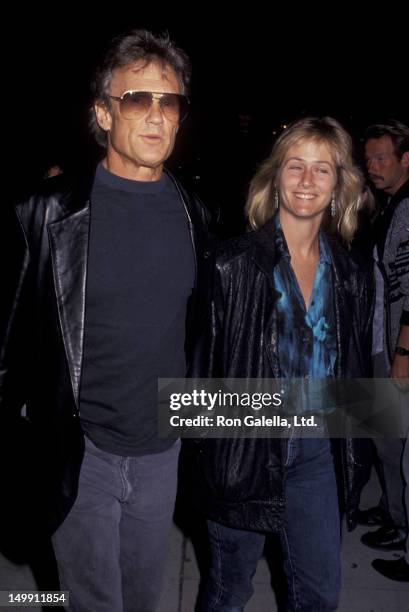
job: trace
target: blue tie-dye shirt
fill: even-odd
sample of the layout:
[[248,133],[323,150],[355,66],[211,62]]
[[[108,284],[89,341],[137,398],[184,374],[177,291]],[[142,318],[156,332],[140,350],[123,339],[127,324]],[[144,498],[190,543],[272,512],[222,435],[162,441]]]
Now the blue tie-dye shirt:
[[[275,236],[276,246],[279,255],[277,264],[274,269],[274,280],[277,291],[281,294],[277,303],[279,361],[282,378],[322,379],[334,377],[337,354],[336,326],[335,321],[331,259],[327,242],[323,233],[319,234],[320,259],[318,263],[309,306],[307,309],[292,266],[289,252],[277,215]],[[309,406],[302,402],[298,408],[302,411],[309,410]]]

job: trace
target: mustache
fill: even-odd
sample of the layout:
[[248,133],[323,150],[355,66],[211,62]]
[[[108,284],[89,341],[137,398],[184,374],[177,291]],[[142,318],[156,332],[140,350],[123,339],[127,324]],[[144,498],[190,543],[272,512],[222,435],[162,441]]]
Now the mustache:
[[373,174],[369,174],[369,178],[373,180],[374,179],[379,179],[384,180],[384,177],[380,175]]

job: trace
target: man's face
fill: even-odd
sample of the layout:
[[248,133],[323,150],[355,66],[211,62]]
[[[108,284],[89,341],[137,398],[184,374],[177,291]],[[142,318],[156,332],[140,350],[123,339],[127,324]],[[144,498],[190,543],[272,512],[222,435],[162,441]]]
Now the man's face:
[[[158,180],[161,175],[164,161],[169,157],[173,149],[178,128],[178,123],[170,121],[163,113],[159,105],[159,99],[153,99],[151,107],[143,116],[131,119],[121,116],[119,101],[111,99],[111,110],[97,104],[95,108],[98,122],[103,129],[108,131],[108,140],[107,157],[105,161],[108,170],[122,177],[137,180]],[[131,90],[164,93],[180,93],[180,84],[171,66],[162,66],[158,63],[146,63],[142,61],[138,61],[125,67],[114,71],[110,88],[110,95],[120,97],[125,92]]]
[[366,165],[369,177],[376,188],[384,191],[389,194],[393,195],[407,179],[409,173],[406,153],[400,161],[395,154],[393,142],[389,136],[382,136],[381,138],[373,139],[368,139],[365,144],[365,149]]

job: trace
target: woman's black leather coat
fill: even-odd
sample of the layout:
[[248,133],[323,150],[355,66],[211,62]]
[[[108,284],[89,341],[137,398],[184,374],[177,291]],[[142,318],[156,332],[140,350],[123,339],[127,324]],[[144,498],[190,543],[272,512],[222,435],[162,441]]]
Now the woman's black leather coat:
[[[277,258],[273,235],[274,223],[271,219],[261,230],[230,241],[220,247],[215,256],[208,323],[194,354],[190,376],[196,378],[280,378],[280,361],[278,349],[276,298],[273,276],[273,271]],[[209,439],[198,441],[184,441],[184,469],[196,501],[209,518],[233,527],[265,531],[278,530],[285,502],[284,493],[285,470],[283,464],[288,442],[284,439],[248,438],[236,439]],[[360,263],[333,238],[328,237],[333,267],[335,313],[336,317],[338,354],[336,378],[357,378],[370,376],[370,335],[373,300],[372,279]],[[355,526],[354,515],[365,476],[361,467],[360,455],[364,442],[345,438],[334,442],[341,475],[340,486],[345,503],[349,529]]]

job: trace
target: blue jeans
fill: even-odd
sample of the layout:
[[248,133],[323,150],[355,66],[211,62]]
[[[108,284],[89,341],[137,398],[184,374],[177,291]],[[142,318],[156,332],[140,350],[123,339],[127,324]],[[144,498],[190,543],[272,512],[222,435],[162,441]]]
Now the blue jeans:
[[[394,524],[400,531],[403,536],[407,531],[407,526],[404,502],[404,480],[401,469],[402,464],[405,439],[397,437],[396,433],[396,437],[374,438],[373,441],[377,451],[378,457],[382,465],[385,480],[386,506],[390,514]],[[376,379],[374,382],[376,386],[375,405],[382,410],[387,406],[392,409],[388,387],[381,380],[378,385]],[[373,356],[374,377],[383,379],[389,377],[390,370],[384,353],[379,353]],[[395,423],[397,416],[396,412],[392,411],[391,424]],[[402,415],[406,412],[403,408],[404,404],[402,404]],[[403,400],[407,403],[407,397]]]
[[[329,612],[337,609],[340,586],[340,528],[336,481],[329,439],[293,439],[289,441],[286,462],[287,471],[286,484],[286,506],[285,517],[280,535],[284,561],[284,570],[287,580],[287,610],[301,612]],[[253,593],[252,579],[256,571],[257,563],[263,552],[266,534],[229,528],[213,521],[207,521],[212,557],[210,571],[201,606],[202,612],[241,612]]]
[[[405,502],[406,520],[409,528],[409,430],[408,428],[405,444],[402,462],[402,469],[405,481]],[[409,533],[407,533],[406,540],[406,549],[405,560],[409,565]]]
[[52,537],[62,589],[70,592],[70,610],[77,612],[153,612],[156,608],[160,597],[169,535],[176,493],[177,470],[180,441],[163,453],[136,457],[123,457],[111,454],[97,448],[87,437],[86,448],[80,474],[78,495],[70,514]]

